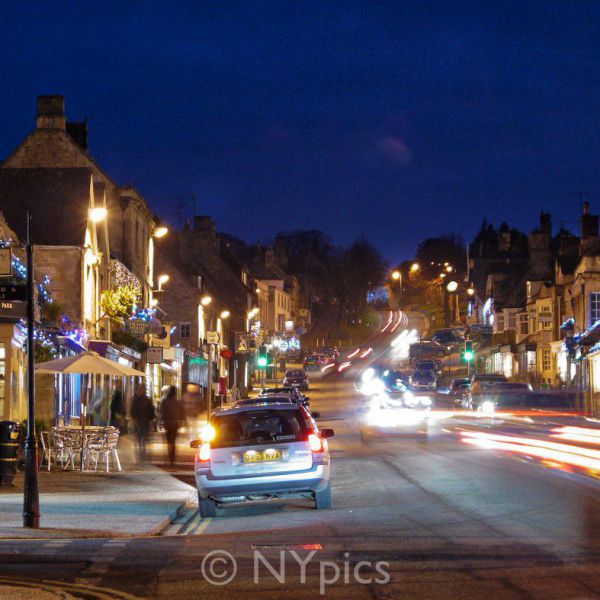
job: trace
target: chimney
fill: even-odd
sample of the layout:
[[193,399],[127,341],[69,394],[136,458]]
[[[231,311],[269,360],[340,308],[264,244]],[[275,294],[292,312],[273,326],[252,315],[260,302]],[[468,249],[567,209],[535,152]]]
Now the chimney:
[[58,95],[52,95],[48,96],[38,96],[37,103],[36,129],[60,129],[65,130],[66,125],[65,121],[64,100],[64,96]]
[[545,234],[552,235],[552,221],[551,214],[549,213],[542,212],[540,216],[540,231]]
[[599,219],[598,215],[593,215],[589,214],[589,203],[585,202],[583,205],[583,211],[581,219],[581,238],[597,237],[599,234]]
[[87,150],[88,144],[88,124],[87,118],[82,122],[66,122],[66,131],[69,135],[83,150]]

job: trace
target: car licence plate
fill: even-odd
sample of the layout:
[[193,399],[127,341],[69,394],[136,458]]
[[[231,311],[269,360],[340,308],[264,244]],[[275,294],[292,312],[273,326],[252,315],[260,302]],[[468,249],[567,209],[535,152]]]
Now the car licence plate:
[[245,452],[242,456],[242,462],[245,463],[272,462],[282,460],[282,454],[280,450],[270,449],[262,451],[249,451]]

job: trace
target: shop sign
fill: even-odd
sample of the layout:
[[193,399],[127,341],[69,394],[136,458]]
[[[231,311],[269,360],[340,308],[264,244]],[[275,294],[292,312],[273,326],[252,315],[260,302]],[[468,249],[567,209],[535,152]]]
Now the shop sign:
[[159,364],[163,362],[163,348],[159,346],[149,346],[146,351],[146,362],[150,364]]
[[12,250],[9,246],[4,248],[0,248],[0,277],[8,277],[12,276]]
[[250,348],[249,335],[241,332],[236,332],[236,353],[242,354],[248,352]]
[[127,320],[125,323],[125,329],[133,335],[138,336],[142,336],[148,334],[150,331],[152,326],[150,322],[139,319],[135,319],[131,320]]
[[0,317],[5,317],[17,319],[27,319],[26,303],[18,301],[8,301],[0,300]]
[[220,340],[220,334],[216,331],[207,331],[207,343],[210,344],[219,344]]

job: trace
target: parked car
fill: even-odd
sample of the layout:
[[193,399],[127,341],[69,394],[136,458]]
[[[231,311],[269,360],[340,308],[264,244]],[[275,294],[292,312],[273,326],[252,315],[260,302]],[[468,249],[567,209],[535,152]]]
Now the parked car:
[[294,401],[301,404],[306,407],[308,407],[310,403],[310,398],[301,393],[298,387],[292,386],[287,387],[267,388],[262,389],[258,397],[259,398],[267,396],[276,396],[287,395]]
[[431,370],[422,370],[420,371],[416,371],[412,374],[411,379],[411,385],[414,390],[435,390],[437,386],[437,381],[435,373]]
[[460,395],[464,392],[465,388],[470,389],[471,385],[471,379],[467,377],[456,378],[452,379],[450,384],[449,393],[454,396]]
[[309,382],[307,374],[303,369],[291,369],[286,371],[283,382],[283,386],[296,386],[302,390],[309,390]]
[[216,508],[227,504],[289,496],[311,497],[317,509],[331,508],[330,460],[327,439],[335,434],[332,429],[318,429],[315,421],[303,407],[289,403],[271,404],[257,404],[242,405],[214,414],[200,439],[192,441],[190,445],[196,449],[195,462],[195,475],[200,511],[203,518],[216,516]]

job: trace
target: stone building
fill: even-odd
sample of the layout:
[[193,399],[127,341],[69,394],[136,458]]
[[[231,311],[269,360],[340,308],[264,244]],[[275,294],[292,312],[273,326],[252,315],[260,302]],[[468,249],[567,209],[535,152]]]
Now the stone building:
[[[221,244],[214,222],[208,216],[198,216],[179,233],[173,233],[161,243],[161,247],[156,257],[158,272],[166,272],[170,277],[169,284],[159,300],[161,309],[165,311],[168,320],[173,321],[174,329],[170,340],[202,359],[208,356],[206,332],[210,330],[220,331],[220,347],[235,349],[235,333],[248,331],[248,313],[257,303],[255,283],[244,266],[233,256],[225,244]],[[236,384],[243,392],[249,383],[251,355],[239,354],[231,362],[215,356],[213,372],[229,380],[230,385]],[[210,296],[211,303],[203,307],[200,301],[203,296]],[[230,314],[227,318],[219,317],[225,310]]]
[[[110,345],[110,357],[140,368],[144,367],[140,353],[112,343],[111,322],[101,313],[100,302],[102,292],[122,285],[123,278],[139,290],[142,307],[150,307],[154,282],[153,267],[155,220],[144,199],[134,188],[118,186],[88,152],[88,122],[70,122],[66,120],[63,96],[39,96],[37,102],[36,127],[0,165],[0,208],[20,238],[25,239],[26,211],[31,212],[36,280],[48,275],[48,289],[62,313],[54,328],[59,335],[75,332],[78,343],[65,351],[76,352],[83,350],[81,342],[100,340],[103,351]],[[73,378],[60,376],[56,381],[55,398],[46,398],[45,414],[67,419],[80,417],[81,384]],[[67,332],[60,331],[67,324]]]

